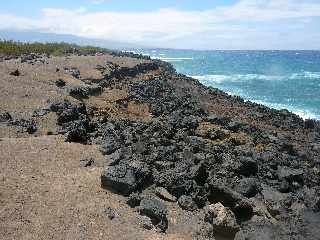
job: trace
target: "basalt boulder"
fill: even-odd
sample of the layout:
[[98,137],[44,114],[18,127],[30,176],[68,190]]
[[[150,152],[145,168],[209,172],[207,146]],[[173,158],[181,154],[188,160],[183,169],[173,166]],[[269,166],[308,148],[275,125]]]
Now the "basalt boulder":
[[240,193],[244,196],[248,198],[256,196],[256,194],[260,191],[260,187],[257,179],[253,178],[243,178],[236,184],[235,189],[238,193]]
[[116,166],[108,166],[104,171],[101,176],[101,183],[103,188],[110,189],[120,193],[124,195],[128,195],[133,192],[137,190],[138,186],[138,182],[134,173],[133,170],[124,165],[118,165]]
[[196,204],[193,200],[192,197],[184,195],[182,195],[178,200],[179,205],[182,209],[190,211],[193,211],[197,209],[197,205]]
[[129,166],[125,164],[119,164],[114,166],[110,166],[106,167],[101,177],[101,184],[103,188],[109,189],[127,196],[141,188],[149,176],[150,174],[149,170],[145,164],[135,161],[137,162],[132,162]]
[[225,207],[220,203],[216,203],[205,207],[204,209],[205,213],[205,221],[206,221],[212,224],[213,230],[215,232],[220,235],[226,236],[228,237],[232,237],[238,232],[240,228],[236,220],[236,218],[234,214],[230,209]]
[[70,67],[66,67],[64,68],[65,72],[78,79],[80,79],[80,70],[74,67],[68,68]]
[[65,85],[66,87],[66,83],[63,79],[59,79],[55,81],[55,85],[60,88],[64,87]]
[[0,123],[7,123],[13,120],[13,119],[9,112],[0,112]]
[[12,125],[15,125],[22,128],[25,131],[30,134],[32,134],[36,132],[38,128],[36,124],[33,120],[20,119],[16,119],[11,122]]
[[149,217],[154,225],[158,228],[164,232],[165,232],[168,227],[167,212],[166,206],[159,200],[155,198],[151,197],[147,197],[143,199],[142,199],[139,207],[138,208],[138,212],[142,215]]
[[14,71],[10,72],[11,77],[12,76],[16,76],[16,77],[21,75],[21,72],[17,69]]

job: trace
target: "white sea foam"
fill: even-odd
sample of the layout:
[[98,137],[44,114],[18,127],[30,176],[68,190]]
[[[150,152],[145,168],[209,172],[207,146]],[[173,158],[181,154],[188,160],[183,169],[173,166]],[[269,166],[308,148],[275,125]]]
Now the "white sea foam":
[[167,57],[155,56],[151,58],[154,59],[158,59],[164,61],[171,62],[175,62],[189,60],[193,60],[193,58],[189,57]]
[[305,109],[301,109],[293,106],[291,105],[281,104],[275,103],[271,103],[267,101],[255,100],[250,100],[253,102],[267,106],[271,108],[278,109],[278,110],[285,109],[286,109],[299,116],[303,119],[320,119],[320,116],[319,116],[315,114],[311,111]]
[[[197,79],[201,82],[206,85],[214,84],[214,83],[218,84],[227,81],[242,81],[244,82],[256,80],[263,80],[267,81],[272,80],[280,80],[279,76],[273,76],[253,74],[247,74],[243,75],[237,74],[235,75],[209,75],[193,76],[189,76]],[[287,109],[292,112],[304,119],[320,119],[320,116],[309,110],[304,109],[288,104],[273,103],[266,100],[254,99],[252,97],[241,91],[241,89],[235,89],[226,93],[233,95],[237,95],[242,97],[250,101],[270,107],[278,110],[283,109]],[[304,72],[306,73],[294,75],[292,74],[290,80],[295,79],[303,79],[303,77],[308,78],[311,76],[310,78],[314,77],[314,79],[320,77],[317,73]],[[288,76],[283,76],[282,79],[288,79]]]
[[123,50],[123,52],[127,53],[131,53],[136,54],[137,52],[133,50]]
[[320,79],[320,72],[312,72],[304,71],[306,72],[299,73],[295,73],[291,74],[289,78],[290,80],[301,79]]
[[242,81],[244,82],[256,80],[263,80],[268,81],[268,80],[272,81],[281,80],[285,78],[282,76],[276,76],[257,74],[243,74],[223,75],[219,75],[215,74],[217,75],[212,75],[190,76],[191,77],[195,78],[201,81],[210,81],[218,83],[220,83],[224,81],[235,81],[239,82]]
[[275,75],[253,74],[242,74],[220,75],[216,74],[210,75],[191,75],[189,76],[197,79],[201,81],[210,81],[218,83],[220,83],[224,81],[238,81],[236,82],[242,81],[244,82],[256,80],[273,81],[293,80],[310,79],[320,79],[320,72],[304,72],[300,73],[296,73],[285,75]]
[[305,120],[308,119],[315,119],[320,120],[320,116],[314,114],[314,113],[304,110],[293,110],[292,112],[296,114],[301,117],[301,118]]
[[205,81],[210,81],[218,83],[220,83],[224,81],[231,80],[232,78],[232,76],[226,75],[204,75],[196,76],[190,75],[188,76],[199,80],[200,81],[207,82]]

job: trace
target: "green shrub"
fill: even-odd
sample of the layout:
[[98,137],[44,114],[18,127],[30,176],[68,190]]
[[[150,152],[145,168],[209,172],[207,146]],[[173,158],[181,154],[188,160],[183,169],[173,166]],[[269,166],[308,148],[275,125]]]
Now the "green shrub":
[[98,47],[90,46],[80,46],[75,44],[63,43],[65,42],[57,43],[38,43],[40,42],[28,43],[18,42],[10,40],[0,40],[0,54],[11,55],[18,55],[32,53],[46,54],[55,56],[59,56],[69,54],[92,54],[104,52],[103,53],[109,52],[107,49]]

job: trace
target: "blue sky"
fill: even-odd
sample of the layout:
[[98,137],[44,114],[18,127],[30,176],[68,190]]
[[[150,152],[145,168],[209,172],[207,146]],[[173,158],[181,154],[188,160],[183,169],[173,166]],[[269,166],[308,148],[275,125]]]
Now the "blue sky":
[[320,0],[181,0],[76,0],[11,0],[1,2],[0,17],[0,30],[36,31],[63,34],[70,34],[82,37],[127,42],[148,46],[179,48],[208,49],[320,49]]
[[212,8],[223,5],[228,5],[236,2],[236,0],[201,0],[200,1],[191,0],[124,0],[69,0],[69,1],[63,0],[12,0],[8,1],[4,1],[1,5],[0,13],[6,13],[10,12],[20,16],[33,16],[40,13],[41,9],[46,8],[68,8],[72,9],[80,7],[84,7],[91,11],[102,11],[100,10],[109,11],[148,11],[161,8],[173,8],[181,10],[204,10]]

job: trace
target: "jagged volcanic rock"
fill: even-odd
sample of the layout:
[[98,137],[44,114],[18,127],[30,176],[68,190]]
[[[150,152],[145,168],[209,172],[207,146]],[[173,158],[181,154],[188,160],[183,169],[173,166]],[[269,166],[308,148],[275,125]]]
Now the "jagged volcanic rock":
[[[58,121],[65,133],[68,141],[95,142],[99,144],[101,152],[112,160],[101,175],[101,184],[103,188],[109,189],[128,197],[128,204],[133,207],[139,206],[139,212],[157,220],[164,232],[167,228],[163,205],[154,200],[145,200],[141,195],[146,192],[152,192],[159,195],[155,189],[165,189],[179,204],[183,209],[203,212],[209,206],[217,208],[209,217],[213,235],[228,231],[237,239],[315,239],[317,230],[313,228],[319,221],[320,145],[320,124],[316,121],[305,121],[290,112],[271,109],[264,106],[244,101],[240,98],[230,96],[217,89],[205,87],[193,79],[176,73],[171,65],[158,61],[151,61],[131,68],[123,67],[110,63],[96,68],[106,76],[97,83],[101,90],[125,90],[127,94],[125,98],[117,99],[117,107],[127,110],[129,102],[147,106],[149,119],[121,117],[111,111],[104,114],[95,110],[89,114],[84,106],[76,107],[66,103],[51,106],[58,116]],[[151,73],[151,77],[144,79],[139,74]],[[86,92],[79,97],[87,97],[91,94]]]

